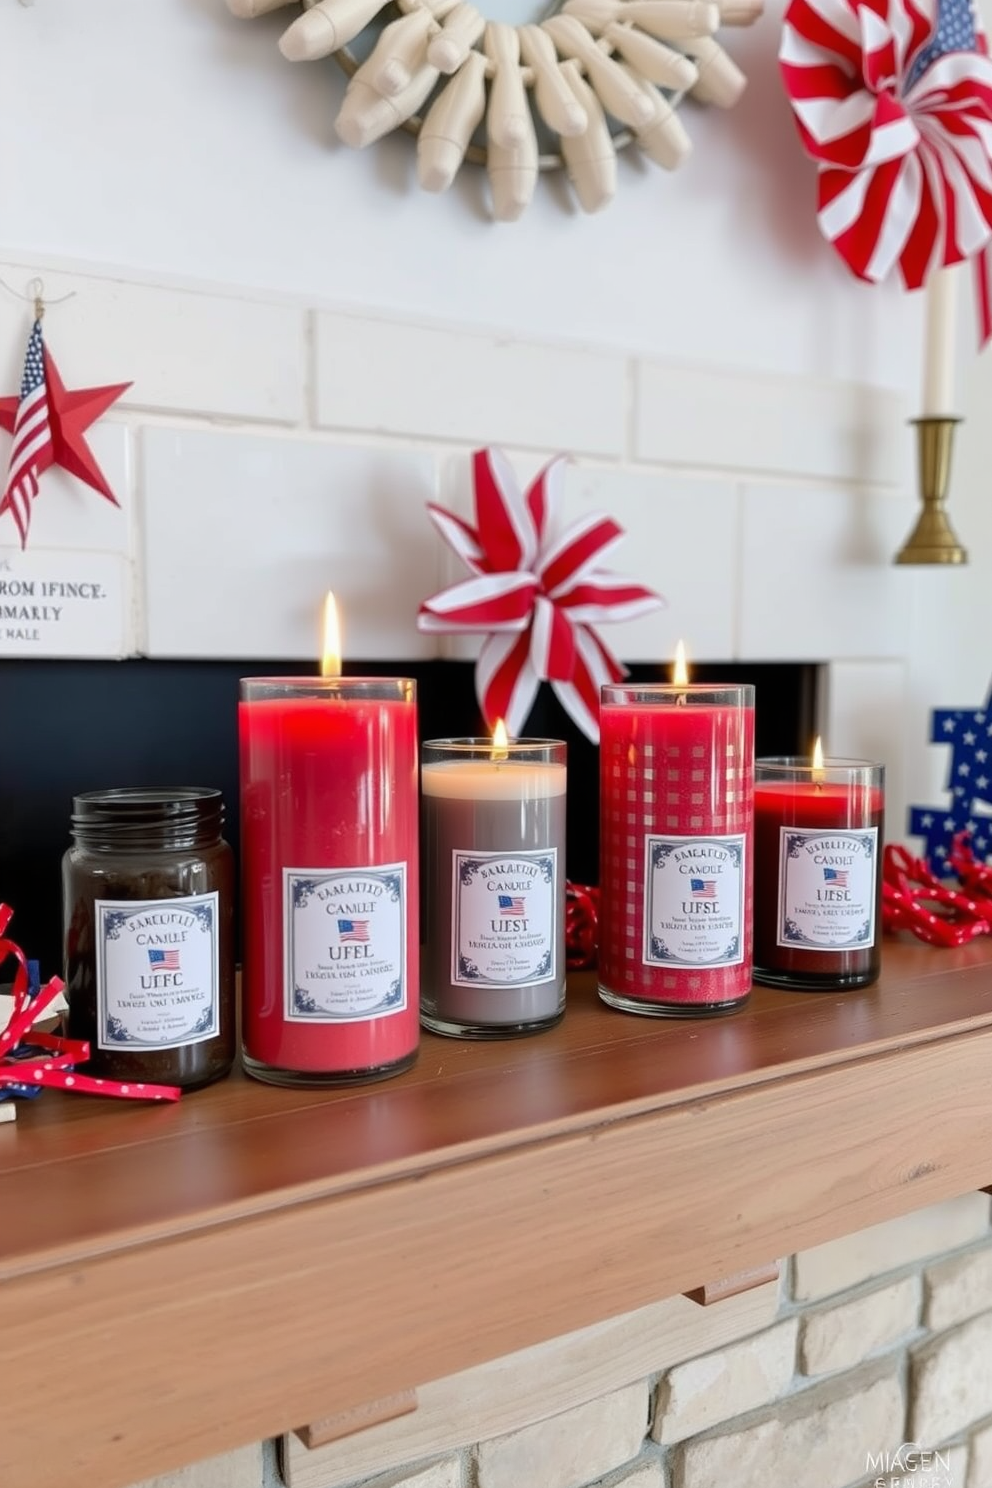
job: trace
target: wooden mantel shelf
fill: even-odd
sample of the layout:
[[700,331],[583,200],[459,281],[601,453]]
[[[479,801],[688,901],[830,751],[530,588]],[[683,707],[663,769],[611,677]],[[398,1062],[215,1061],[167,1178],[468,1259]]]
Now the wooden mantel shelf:
[[111,1488],[396,1392],[992,1181],[992,944],[950,951],[890,942],[878,986],[845,996],[755,992],[746,1010],[718,1021],[663,1022],[618,1014],[599,1005],[591,976],[573,978],[564,1024],[539,1038],[483,1046],[425,1035],[417,1068],[379,1086],[332,1092],[274,1090],[237,1077],[165,1109],[46,1094],[0,1129],[0,1483],[6,1488]]

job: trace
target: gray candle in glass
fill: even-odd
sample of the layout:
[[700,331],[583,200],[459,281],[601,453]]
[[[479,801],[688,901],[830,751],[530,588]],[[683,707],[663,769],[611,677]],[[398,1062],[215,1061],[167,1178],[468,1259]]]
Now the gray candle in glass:
[[564,1013],[565,969],[564,950],[566,747],[562,741],[525,739],[506,742],[498,733],[495,739],[428,740],[422,749],[422,922],[421,1015],[424,1026],[439,1033],[473,1038],[504,1037],[538,1031],[557,1022]]

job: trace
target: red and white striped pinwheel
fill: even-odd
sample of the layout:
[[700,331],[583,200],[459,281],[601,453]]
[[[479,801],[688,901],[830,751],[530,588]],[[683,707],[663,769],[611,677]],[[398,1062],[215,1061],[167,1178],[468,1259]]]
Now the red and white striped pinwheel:
[[[970,0],[791,0],[786,10],[780,57],[782,74],[806,150],[819,163],[818,220],[822,231],[858,277],[881,283],[896,266],[906,288],[921,287],[934,269],[982,256],[992,238],[992,62]],[[992,332],[986,289],[987,275],[979,274],[982,341]]]
[[625,669],[592,629],[594,623],[624,621],[661,606],[665,601],[648,589],[597,567],[604,556],[623,535],[623,529],[610,517],[593,512],[561,530],[558,518],[564,475],[564,459],[553,460],[522,495],[509,462],[499,451],[486,449],[473,454],[475,527],[432,503],[428,509],[437,529],[472,572],[472,576],[425,601],[418,614],[418,628],[430,632],[482,632],[488,634],[476,666],[476,692],[488,727],[502,717],[511,737],[520,734],[542,680],[549,681],[569,714],[593,742],[598,742],[600,685],[623,678]]

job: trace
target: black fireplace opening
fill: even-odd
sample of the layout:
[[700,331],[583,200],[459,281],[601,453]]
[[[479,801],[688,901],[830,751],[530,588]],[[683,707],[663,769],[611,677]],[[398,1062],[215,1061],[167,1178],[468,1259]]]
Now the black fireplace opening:
[[[211,785],[222,789],[228,812],[225,834],[237,854],[239,842],[237,734],[238,679],[245,676],[312,675],[313,663],[239,660],[210,661],[133,659],[125,661],[0,661],[0,900],[16,910],[10,931],[47,977],[61,968],[61,858],[68,844],[72,796],[86,790],[129,785]],[[808,753],[815,728],[819,666],[815,663],[721,663],[693,664],[693,682],[753,683],[756,690],[756,750],[759,755]],[[568,746],[567,873],[573,881],[594,885],[598,877],[598,750],[571,721],[549,686],[543,686],[525,727],[527,735],[565,739]],[[409,676],[417,682],[420,739],[485,734],[476,698],[472,662],[352,662],[344,669],[350,675]],[[630,681],[667,681],[668,670],[653,665],[631,665]]]

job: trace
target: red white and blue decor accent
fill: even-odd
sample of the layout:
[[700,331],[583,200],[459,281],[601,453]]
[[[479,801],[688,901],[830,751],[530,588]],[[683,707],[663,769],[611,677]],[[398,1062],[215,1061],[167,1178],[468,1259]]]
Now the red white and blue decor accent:
[[96,1078],[76,1072],[76,1066],[89,1060],[90,1048],[88,1041],[68,1039],[56,1034],[36,1031],[35,1025],[64,988],[62,980],[55,976],[42,986],[32,985],[28,962],[22,950],[6,933],[13,912],[9,906],[0,903],[0,963],[11,956],[17,964],[11,992],[13,1008],[5,1027],[0,1028],[0,1101],[12,1096],[33,1097],[43,1088],[54,1088],[69,1092],[138,1100],[177,1101],[182,1091],[174,1086]]
[[951,750],[946,787],[951,797],[950,804],[943,806],[911,806],[909,816],[909,833],[924,840],[924,856],[936,874],[947,871],[954,839],[964,832],[972,852],[979,861],[988,860],[992,847],[992,767],[992,689],[981,707],[968,709],[937,709],[932,714],[930,742],[951,746]]
[[0,504],[0,516],[9,511],[13,517],[22,549],[26,546],[34,502],[40,491],[40,476],[52,466],[60,466],[116,506],[118,502],[84,437],[87,429],[130,387],[131,383],[67,390],[42,336],[42,307],[39,301],[27,346],[19,395],[0,399],[0,427],[9,431],[13,436]]
[[992,335],[987,251],[992,238],[992,67],[985,36],[970,0],[789,0],[779,56],[782,74],[805,148],[819,165],[818,221],[823,234],[859,278],[877,284],[896,272],[907,289],[922,287],[934,271],[970,258],[976,262],[981,343]]
[[429,632],[478,632],[487,635],[476,666],[476,690],[482,713],[490,730],[502,718],[510,737],[519,737],[542,681],[549,681],[568,714],[593,742],[598,742],[600,687],[623,678],[627,671],[596,633],[594,624],[629,620],[664,605],[661,596],[598,565],[624,534],[618,523],[603,513],[593,512],[564,527],[559,520],[566,462],[560,456],[547,465],[523,494],[507,458],[497,449],[481,449],[473,455],[475,527],[433,503],[427,508],[438,530],[470,570],[472,576],[424,601],[418,616],[419,629]]

